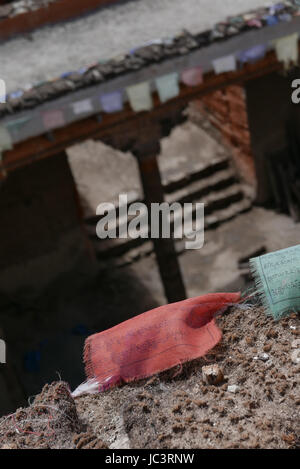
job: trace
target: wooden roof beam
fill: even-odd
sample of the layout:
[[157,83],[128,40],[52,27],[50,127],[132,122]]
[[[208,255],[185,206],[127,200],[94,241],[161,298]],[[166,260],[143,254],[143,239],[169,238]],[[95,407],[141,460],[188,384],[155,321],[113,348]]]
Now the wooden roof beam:
[[282,64],[277,61],[275,53],[272,51],[267,54],[265,58],[257,63],[244,65],[242,69],[229,73],[218,75],[211,73],[206,74],[201,85],[194,87],[188,87],[181,84],[179,96],[165,103],[161,103],[155,92],[153,96],[154,106],[151,111],[138,113],[133,112],[127,103],[122,112],[111,114],[101,114],[102,118],[100,122],[96,115],[57,129],[51,133],[51,140],[47,134],[32,138],[15,145],[13,149],[3,154],[3,168],[8,172],[35,161],[56,154],[70,146],[88,139],[101,139],[114,146],[115,136],[124,132],[130,128],[137,140],[145,121],[160,121],[167,118],[180,109],[182,109],[190,102],[214,91],[235,84],[240,84],[267,74],[284,69]]

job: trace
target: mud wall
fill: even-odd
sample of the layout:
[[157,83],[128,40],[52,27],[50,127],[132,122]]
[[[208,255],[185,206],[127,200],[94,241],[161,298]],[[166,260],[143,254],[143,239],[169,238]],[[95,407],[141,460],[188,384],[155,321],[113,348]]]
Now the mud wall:
[[65,154],[63,153],[22,168],[10,174],[7,179],[1,182],[0,189],[0,243],[1,247],[0,266],[0,277],[1,291],[13,291],[21,287],[40,288],[61,273],[70,269],[79,258],[85,254],[86,248],[84,233],[81,224],[76,191],[72,175]]

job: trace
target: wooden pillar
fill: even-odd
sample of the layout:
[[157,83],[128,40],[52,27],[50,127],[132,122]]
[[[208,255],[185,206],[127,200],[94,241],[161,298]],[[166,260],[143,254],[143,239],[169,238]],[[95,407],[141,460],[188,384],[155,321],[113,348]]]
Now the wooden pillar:
[[[161,279],[163,284],[166,297],[169,303],[182,300],[186,298],[186,293],[176,252],[173,238],[160,238],[156,239],[152,239],[159,268]],[[137,158],[139,167],[140,175],[144,193],[145,201],[147,205],[149,215],[151,208],[151,203],[162,203],[164,200],[164,194],[157,160],[157,156],[160,151],[160,145],[159,140],[145,143],[138,143],[134,149],[134,153]]]
[[78,218],[78,221],[81,232],[85,250],[89,258],[92,262],[96,262],[96,256],[94,248],[89,238],[85,227],[84,216],[84,212],[81,203],[80,196],[78,191],[77,186],[69,161],[67,152],[68,151],[64,150],[60,153],[62,158],[66,160],[70,175],[72,182],[71,182],[73,190],[74,197],[74,201]]

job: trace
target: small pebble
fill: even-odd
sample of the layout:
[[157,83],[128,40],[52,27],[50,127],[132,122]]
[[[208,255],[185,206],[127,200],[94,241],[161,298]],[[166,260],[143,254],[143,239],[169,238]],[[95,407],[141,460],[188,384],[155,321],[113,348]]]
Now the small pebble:
[[254,360],[260,360],[265,362],[269,360],[270,357],[269,356],[267,353],[263,353],[259,354],[260,355],[254,357]]
[[231,393],[235,393],[234,394],[238,392],[240,388],[239,387],[238,385],[230,385],[227,387],[227,391]]
[[219,366],[215,364],[216,365],[211,365],[202,367],[202,375],[203,381],[207,384],[212,384],[214,385],[219,383],[223,381],[224,379],[223,371],[222,370]]
[[297,365],[300,364],[300,348],[295,350],[294,350],[291,355],[291,359],[293,363]]
[[297,339],[293,341],[291,345],[291,346],[293,349],[297,349],[300,348],[300,339]]

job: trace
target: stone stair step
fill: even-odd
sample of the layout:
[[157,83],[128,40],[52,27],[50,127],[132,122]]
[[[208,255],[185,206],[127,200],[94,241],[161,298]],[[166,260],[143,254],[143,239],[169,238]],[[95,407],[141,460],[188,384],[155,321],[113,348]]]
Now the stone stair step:
[[[229,160],[225,158],[217,158],[208,165],[203,163],[199,163],[199,167],[189,174],[182,174],[179,178],[173,179],[163,180],[164,191],[166,195],[183,188],[182,197],[183,197],[189,193],[188,189],[184,190],[185,186],[192,185],[192,190],[205,191],[206,181],[206,177],[208,185],[212,186],[214,180],[213,176],[219,172],[222,172],[223,176],[216,177],[216,184],[221,184],[221,179],[222,177],[226,178],[227,173],[227,178],[231,177],[228,175],[234,176],[234,172],[229,167]],[[131,203],[138,202],[144,202],[140,196],[135,190],[127,194],[128,201],[127,208]],[[95,216],[89,217],[85,219],[85,225],[93,225],[97,223],[102,216],[96,215]],[[116,216],[119,218],[120,208],[117,204],[116,209]],[[197,181],[202,181],[198,190],[197,188]]]
[[213,191],[216,191],[224,189],[237,181],[235,173],[233,169],[229,168],[230,169],[225,169],[215,173],[202,180],[193,182],[183,188],[176,191],[171,194],[166,195],[166,201],[170,203],[175,202],[185,203],[194,201],[199,199],[201,202],[201,198]]
[[[234,217],[251,209],[252,203],[250,199],[246,199],[235,203],[229,208],[218,211],[215,215],[208,217],[205,226],[206,230],[215,228],[221,224],[231,220]],[[116,267],[124,267],[128,265],[154,253],[153,245],[150,240],[144,240],[145,242],[141,246],[131,249],[123,255],[109,260],[109,265]],[[177,254],[180,255],[186,251],[185,246],[186,239],[175,240],[175,246]]]
[[180,189],[191,183],[208,177],[219,171],[229,168],[230,164],[228,158],[222,158],[218,157],[217,159],[211,160],[209,165],[206,163],[199,162],[199,165],[195,167],[192,172],[188,173],[177,174],[176,176],[167,176],[162,175],[162,183],[166,194],[171,193]]
[[[236,208],[240,202],[243,202],[243,194],[238,185],[235,185],[222,191],[222,195],[218,193],[209,195],[204,201],[205,207],[205,228],[216,226],[222,221],[222,216],[225,220],[232,218],[236,213]],[[133,239],[129,236],[129,238],[123,239],[118,238],[114,239],[99,239],[94,231],[95,248],[97,256],[102,259],[113,257],[121,256],[132,249],[138,248],[149,241],[148,237]],[[176,211],[171,219],[171,232],[173,232],[174,217],[176,217]],[[144,233],[145,237],[148,232],[148,228]],[[245,205],[251,206],[251,201]],[[192,214],[195,210],[195,207],[193,207]],[[217,208],[215,213],[213,207]],[[177,215],[181,217],[181,212]],[[206,215],[210,213],[214,215]],[[231,211],[229,210],[233,207]]]
[[[209,213],[213,210],[221,208],[232,202],[234,202],[238,199],[243,197],[243,193],[239,185],[235,183],[235,176],[233,170],[223,170],[219,173],[212,176],[206,182],[196,183],[196,191],[188,193],[188,188],[175,193],[174,196],[166,198],[166,202],[171,203],[177,202],[181,203],[203,202],[206,206],[206,212]],[[126,218],[117,218],[116,221],[112,229],[118,229],[119,226],[124,230],[135,216],[129,216]],[[88,234],[91,238],[97,238],[95,226],[89,223],[85,226]],[[181,196],[181,198],[175,198],[175,194]],[[98,216],[97,221],[99,221],[101,217]],[[202,198],[198,197],[202,193]],[[195,189],[194,184],[193,187]]]

